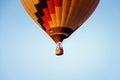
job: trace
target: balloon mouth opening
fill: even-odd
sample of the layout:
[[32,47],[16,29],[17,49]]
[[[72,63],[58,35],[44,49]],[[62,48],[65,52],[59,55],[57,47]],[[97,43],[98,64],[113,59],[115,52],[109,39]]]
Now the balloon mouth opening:
[[74,31],[70,28],[64,27],[54,27],[52,28],[51,28],[47,30],[46,31],[50,37],[54,40],[55,43],[61,42],[65,39],[69,37]]
[[55,52],[57,56],[63,55],[64,53],[63,46],[62,48],[62,43],[60,42],[57,43],[56,51],[57,52]]

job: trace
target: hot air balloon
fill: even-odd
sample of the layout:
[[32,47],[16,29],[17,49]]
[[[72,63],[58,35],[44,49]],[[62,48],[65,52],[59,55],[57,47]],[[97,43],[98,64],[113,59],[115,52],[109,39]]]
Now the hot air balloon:
[[63,48],[61,44],[63,40],[67,38],[77,29],[84,23],[93,12],[97,6],[99,2],[99,0],[21,0],[21,2],[27,12],[34,21],[49,35],[57,45],[56,51],[56,55],[62,55],[64,51],[63,52]]

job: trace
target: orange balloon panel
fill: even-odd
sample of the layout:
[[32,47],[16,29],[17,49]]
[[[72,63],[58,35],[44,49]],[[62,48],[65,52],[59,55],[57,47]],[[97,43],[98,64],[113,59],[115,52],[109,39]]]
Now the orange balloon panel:
[[35,22],[45,30],[51,38],[53,38],[54,41],[57,42],[61,41],[69,36],[79,27],[82,25],[95,9],[99,1],[100,0],[21,0],[22,3],[24,7],[27,12]]

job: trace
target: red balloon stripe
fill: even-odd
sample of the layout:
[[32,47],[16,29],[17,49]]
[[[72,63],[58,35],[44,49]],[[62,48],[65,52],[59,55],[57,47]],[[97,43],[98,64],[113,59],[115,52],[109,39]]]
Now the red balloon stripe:
[[54,6],[53,3],[54,5],[54,0],[47,0],[47,3],[49,11],[50,14],[54,14],[55,12]]
[[54,0],[55,7],[56,6],[58,7],[62,6],[62,0]]

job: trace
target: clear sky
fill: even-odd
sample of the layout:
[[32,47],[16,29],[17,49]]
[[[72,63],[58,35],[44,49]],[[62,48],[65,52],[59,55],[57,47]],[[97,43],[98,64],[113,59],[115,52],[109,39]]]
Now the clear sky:
[[23,8],[20,2],[20,0],[0,0],[0,80],[120,80],[120,0],[101,0],[96,10],[88,20],[75,32],[71,35],[68,39],[64,40],[63,45],[65,54],[59,57],[55,55],[55,51],[56,45],[44,31],[40,28],[38,26],[28,15]]

